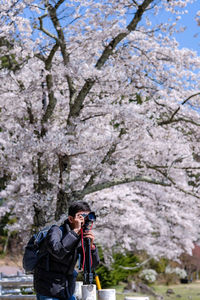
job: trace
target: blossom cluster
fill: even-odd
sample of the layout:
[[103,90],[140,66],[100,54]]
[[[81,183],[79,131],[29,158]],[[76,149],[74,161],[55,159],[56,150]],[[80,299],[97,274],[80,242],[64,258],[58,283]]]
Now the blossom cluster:
[[155,282],[157,277],[157,272],[155,270],[151,269],[144,269],[139,275],[139,277],[145,280],[146,282],[151,283]]
[[173,273],[177,275],[180,279],[183,279],[187,277],[187,272],[185,270],[178,267],[174,268],[172,268],[169,266],[167,266],[165,270],[165,273],[168,274],[173,274]]

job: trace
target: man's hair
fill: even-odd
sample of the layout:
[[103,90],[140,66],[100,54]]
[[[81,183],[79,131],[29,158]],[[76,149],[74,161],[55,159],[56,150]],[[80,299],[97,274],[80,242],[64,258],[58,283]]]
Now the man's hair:
[[91,209],[88,203],[83,201],[77,201],[73,203],[72,203],[69,208],[68,211],[68,215],[73,217],[75,216],[77,212],[84,211],[89,211],[90,213]]

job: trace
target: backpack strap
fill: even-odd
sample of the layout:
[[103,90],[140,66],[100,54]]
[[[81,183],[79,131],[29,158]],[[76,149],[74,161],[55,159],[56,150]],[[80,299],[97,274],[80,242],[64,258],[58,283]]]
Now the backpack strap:
[[62,232],[63,235],[65,230],[64,226],[65,225],[63,225],[59,226],[59,227]]
[[[49,272],[50,268],[50,255],[48,251],[47,250],[46,261],[46,271]],[[62,236],[63,234],[65,229],[63,225],[59,226],[59,227],[62,232]]]

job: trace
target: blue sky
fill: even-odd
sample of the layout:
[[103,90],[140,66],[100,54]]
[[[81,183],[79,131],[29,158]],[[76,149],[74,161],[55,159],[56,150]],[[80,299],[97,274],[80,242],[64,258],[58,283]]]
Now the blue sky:
[[[180,21],[179,22],[182,26],[186,27],[185,31],[181,33],[176,34],[175,36],[176,40],[180,43],[180,47],[182,48],[186,47],[191,49],[197,51],[200,56],[200,26],[197,26],[197,22],[195,20],[196,13],[200,8],[200,0],[196,0],[193,4],[189,4],[187,7],[188,12],[189,13],[182,16]],[[162,18],[161,14],[159,17]],[[197,35],[196,37],[194,36]]]
[[[185,32],[177,34],[176,37],[176,38],[180,44],[181,47],[186,47],[197,51],[199,54],[200,56],[200,26],[197,26],[197,22],[195,20],[195,16],[197,11],[200,10],[200,2],[199,0],[197,1],[191,5],[188,5],[188,14],[182,16],[181,24],[182,24],[187,27],[186,28]],[[196,37],[194,36],[197,35]]]

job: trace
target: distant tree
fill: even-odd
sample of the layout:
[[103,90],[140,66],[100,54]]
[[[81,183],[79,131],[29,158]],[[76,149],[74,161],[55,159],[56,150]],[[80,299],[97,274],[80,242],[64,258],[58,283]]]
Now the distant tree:
[[200,246],[196,244],[195,245],[192,251],[192,255],[185,253],[181,255],[181,265],[183,266],[187,273],[188,277],[189,280],[193,280],[193,274],[196,273],[198,278],[198,274],[200,271]]

